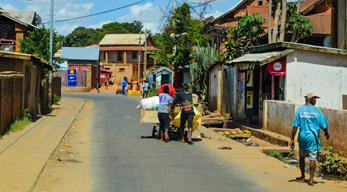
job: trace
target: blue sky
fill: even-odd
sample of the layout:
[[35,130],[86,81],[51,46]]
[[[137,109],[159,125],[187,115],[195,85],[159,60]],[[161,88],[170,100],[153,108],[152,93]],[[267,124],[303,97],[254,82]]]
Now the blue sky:
[[[142,22],[145,27],[153,32],[157,31],[159,25],[167,6],[170,1],[169,9],[168,12],[172,10],[172,0],[150,0],[133,6],[116,11],[92,17],[59,23],[55,23],[54,27],[59,34],[67,35],[77,27],[82,26],[90,28],[99,28],[104,24],[115,21],[120,22],[131,22],[135,20]],[[141,1],[139,0],[54,0],[54,19],[56,20],[67,19],[92,14],[113,9]],[[0,5],[3,9],[18,10],[34,10],[39,14],[44,22],[49,21],[50,5],[50,0],[1,0]],[[212,15],[216,17],[227,11],[239,1],[237,0],[215,0],[211,5],[207,12],[206,16]],[[178,6],[185,1],[194,2],[203,2],[207,0],[177,0]]]

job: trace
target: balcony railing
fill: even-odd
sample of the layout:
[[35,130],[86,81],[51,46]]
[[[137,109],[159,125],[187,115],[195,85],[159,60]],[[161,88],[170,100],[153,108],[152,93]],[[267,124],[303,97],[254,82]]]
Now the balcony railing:
[[16,41],[14,40],[0,40],[0,51],[2,51],[15,52],[16,50]]

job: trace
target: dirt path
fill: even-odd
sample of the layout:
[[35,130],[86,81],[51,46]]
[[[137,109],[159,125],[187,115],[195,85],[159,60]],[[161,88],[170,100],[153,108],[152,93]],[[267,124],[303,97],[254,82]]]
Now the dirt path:
[[48,160],[46,165],[37,182],[34,192],[65,192],[69,191],[78,192],[83,192],[90,191],[93,182],[89,176],[89,168],[90,164],[89,159],[89,149],[90,139],[89,134],[91,111],[93,103],[89,101],[85,101],[85,105],[81,111],[77,116],[76,119],[49,160]]
[[[312,191],[316,192],[321,191],[347,191],[347,181],[334,181],[314,178],[314,181],[318,183],[313,187],[309,186],[305,183],[294,182],[296,177],[300,176],[300,171],[298,168],[290,166],[286,168],[284,163],[272,157],[270,157],[262,153],[255,147],[248,147],[242,144],[227,138],[221,136],[216,133],[212,133],[212,131],[205,128],[203,132],[215,139],[204,139],[203,143],[207,145],[211,150],[216,152],[216,155],[222,157],[226,161],[238,165],[252,176],[257,183],[273,191]],[[230,147],[232,150],[219,150],[222,146]],[[306,173],[306,179],[310,178]],[[203,129],[199,127],[199,129]]]

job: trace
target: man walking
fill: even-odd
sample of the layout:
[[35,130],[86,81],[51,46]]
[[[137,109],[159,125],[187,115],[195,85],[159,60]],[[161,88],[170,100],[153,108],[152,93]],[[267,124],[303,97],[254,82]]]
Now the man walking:
[[122,94],[123,96],[127,96],[127,83],[128,85],[127,77],[124,77],[124,78],[121,83],[122,87]]
[[188,144],[192,145],[193,144],[192,139],[193,119],[195,115],[193,106],[192,101],[192,93],[188,91],[189,87],[187,84],[183,84],[182,87],[182,91],[178,92],[174,98],[173,103],[175,103],[177,102],[182,104],[182,107],[180,121],[180,127],[181,137],[180,142],[184,143],[185,142],[184,137],[184,131],[186,122],[188,122]]
[[299,132],[298,138],[299,146],[300,168],[301,172],[301,177],[296,178],[296,181],[301,182],[305,182],[305,157],[309,157],[310,163],[310,178],[308,183],[310,186],[314,186],[313,179],[316,167],[316,162],[318,157],[318,153],[321,149],[320,143],[319,132],[320,128],[324,130],[325,135],[326,139],[329,139],[328,126],[329,124],[321,110],[317,107],[315,107],[316,99],[320,98],[312,92],[307,92],[304,97],[305,97],[306,104],[298,108],[295,114],[294,124],[292,132],[291,141],[291,149],[294,149],[294,138],[296,134],[298,127],[300,127]]

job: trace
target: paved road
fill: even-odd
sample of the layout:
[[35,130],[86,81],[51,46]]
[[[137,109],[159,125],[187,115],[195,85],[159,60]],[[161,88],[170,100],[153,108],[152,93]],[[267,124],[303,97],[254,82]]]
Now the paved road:
[[94,183],[92,191],[104,192],[125,191],[133,192],[137,191],[162,192],[166,191],[171,192],[180,191],[219,191],[223,192],[230,191],[268,191],[249,179],[249,176],[236,166],[226,162],[214,152],[207,148],[203,142],[196,142],[192,146],[174,141],[167,144],[151,138],[141,138],[151,136],[152,124],[140,124],[140,112],[136,107],[139,103],[140,97],[124,97],[116,95],[113,93],[89,93],[87,94],[64,94],[63,97],[72,97],[92,100],[94,103],[94,118],[90,133],[91,137],[91,168],[90,173]]

